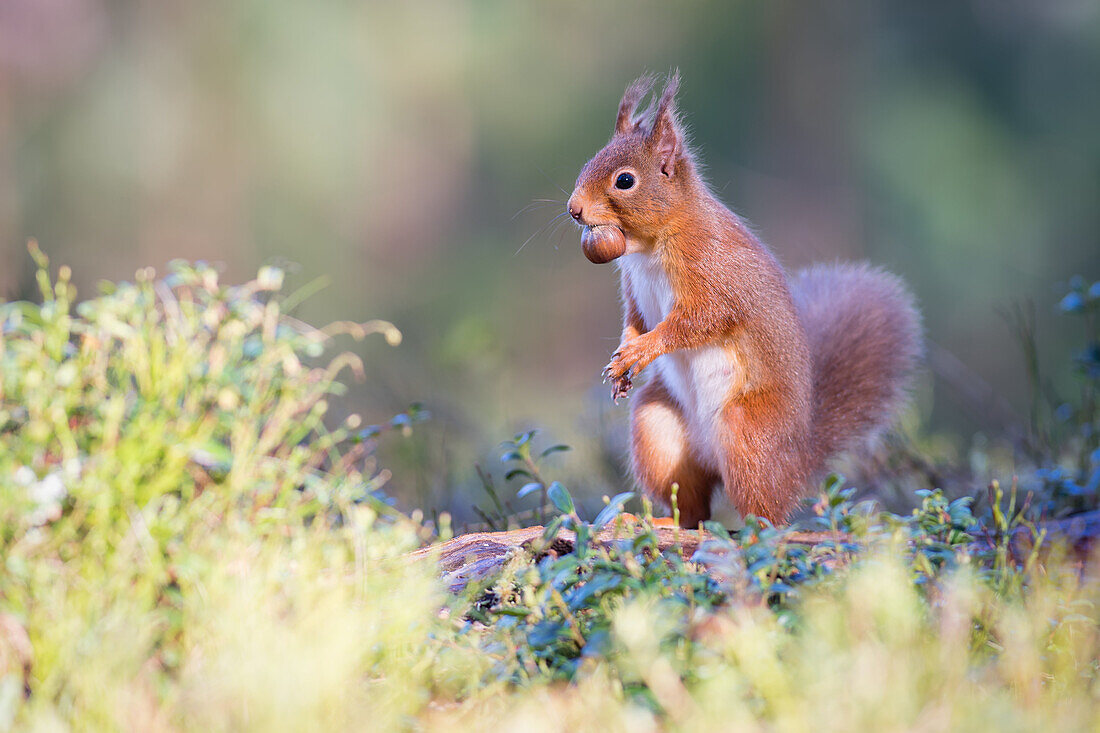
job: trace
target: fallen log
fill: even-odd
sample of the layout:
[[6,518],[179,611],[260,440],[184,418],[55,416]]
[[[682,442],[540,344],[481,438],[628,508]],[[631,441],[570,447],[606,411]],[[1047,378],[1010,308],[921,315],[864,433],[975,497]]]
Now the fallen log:
[[[458,593],[470,583],[479,581],[489,576],[519,550],[532,550],[542,539],[546,529],[541,525],[515,530],[471,533],[458,536],[446,542],[422,548],[409,556],[415,559],[436,556],[444,583],[452,593]],[[653,528],[658,540],[658,549],[662,552],[677,551],[688,559],[695,553],[701,543],[714,536],[705,531],[684,529],[666,525],[658,525]],[[600,545],[607,546],[614,542],[633,540],[641,526],[626,515],[629,519],[606,527],[595,536],[594,541]],[[822,532],[794,532],[786,538],[789,544],[813,545],[824,541],[845,542],[851,540],[848,536]],[[576,533],[562,528],[544,552],[556,555],[562,555],[572,551]]]
[[[453,593],[458,593],[470,583],[486,579],[519,550],[530,550],[540,542],[545,532],[543,525],[514,530],[463,534],[446,542],[423,548],[411,554],[412,558],[436,557],[446,587]],[[1100,534],[1100,511],[1095,511],[1041,523],[1038,528],[1045,531],[1044,547],[1060,546],[1069,550],[1083,562],[1090,556]],[[682,529],[657,520],[653,529],[657,537],[660,552],[678,551],[686,558],[690,558],[704,541],[713,536],[704,531]],[[633,515],[622,515],[626,521],[618,521],[599,532],[593,540],[598,544],[606,546],[613,542],[633,539],[641,529]],[[785,538],[788,544],[809,546],[824,542],[852,542],[850,535],[825,532],[793,532]],[[545,552],[560,555],[572,552],[575,535],[571,530],[561,529]],[[1027,556],[1032,542],[1030,533],[1020,528],[1012,543],[1012,554],[1020,561]],[[979,537],[974,545],[986,548],[992,540],[987,537]]]

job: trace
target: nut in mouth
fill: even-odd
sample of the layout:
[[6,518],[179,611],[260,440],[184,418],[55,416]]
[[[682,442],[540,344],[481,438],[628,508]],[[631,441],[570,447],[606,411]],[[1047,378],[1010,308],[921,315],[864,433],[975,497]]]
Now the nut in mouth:
[[582,231],[581,242],[585,257],[595,264],[604,264],[620,257],[626,252],[626,239],[621,229],[617,226],[610,224],[602,225],[585,225]]

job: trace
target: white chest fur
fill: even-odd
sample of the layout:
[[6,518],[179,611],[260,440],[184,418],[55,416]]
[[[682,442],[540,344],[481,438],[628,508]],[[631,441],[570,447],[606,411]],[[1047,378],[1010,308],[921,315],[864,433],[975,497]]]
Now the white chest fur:
[[[689,440],[699,459],[716,466],[717,436],[715,424],[736,380],[739,366],[735,350],[727,345],[714,344],[687,350],[676,351],[658,358],[650,368],[657,372],[683,411]],[[674,304],[674,295],[665,270],[656,256],[638,253],[625,255],[617,260],[625,288],[632,294],[648,330],[652,329],[667,317]]]
[[666,273],[658,257],[654,255],[644,254],[627,254],[617,260],[623,280],[624,290],[628,287],[643,317],[647,329],[651,329],[666,317],[671,310],[674,300],[672,289]]

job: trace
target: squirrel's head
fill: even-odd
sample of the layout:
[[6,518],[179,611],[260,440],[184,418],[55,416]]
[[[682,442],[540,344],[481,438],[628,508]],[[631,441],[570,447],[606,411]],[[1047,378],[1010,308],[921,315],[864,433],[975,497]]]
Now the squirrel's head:
[[695,183],[694,166],[675,107],[675,97],[680,81],[676,71],[669,78],[655,104],[637,114],[638,105],[654,84],[653,76],[645,75],[629,85],[620,103],[614,133],[608,144],[582,168],[567,204],[568,213],[583,227],[582,242],[586,256],[595,263],[608,262],[628,252],[649,252],[669,222],[669,215],[685,204]]

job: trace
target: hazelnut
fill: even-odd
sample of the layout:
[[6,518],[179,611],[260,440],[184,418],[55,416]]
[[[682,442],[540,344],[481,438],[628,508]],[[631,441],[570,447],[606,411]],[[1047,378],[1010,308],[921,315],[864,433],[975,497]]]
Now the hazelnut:
[[592,262],[596,264],[603,264],[611,261],[623,255],[626,250],[626,242],[625,237],[620,229],[613,225],[602,225],[600,226],[585,226],[582,232],[581,242],[585,256]]

